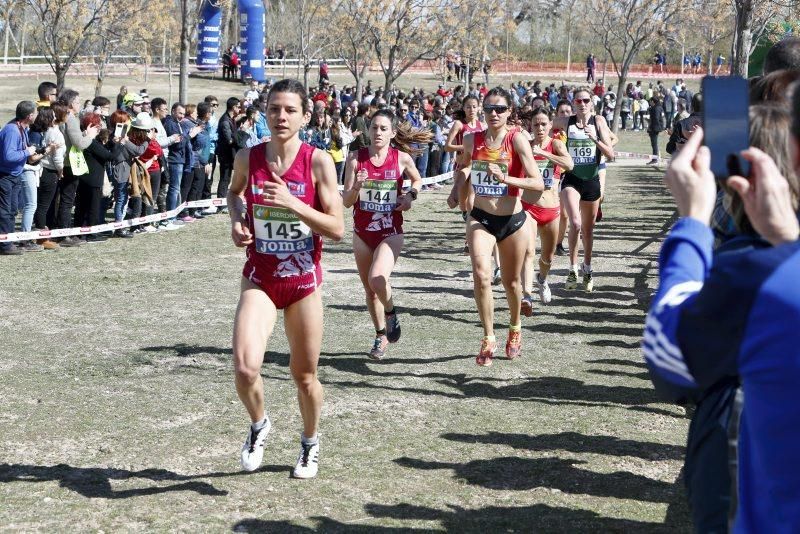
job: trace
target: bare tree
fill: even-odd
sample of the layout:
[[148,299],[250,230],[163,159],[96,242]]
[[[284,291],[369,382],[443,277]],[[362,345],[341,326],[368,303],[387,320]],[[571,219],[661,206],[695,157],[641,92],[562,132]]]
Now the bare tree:
[[462,0],[454,2],[443,0],[369,0],[378,14],[375,21],[371,26],[371,43],[377,60],[385,79],[385,90],[390,90],[392,85],[409,67],[422,58],[435,59],[440,51],[450,42],[454,42],[459,35],[470,35],[480,21],[471,14],[491,6],[494,2],[479,2],[475,0]]
[[56,81],[59,91],[64,87],[66,75],[74,61],[88,40],[96,34],[98,23],[107,11],[109,0],[95,0],[91,1],[81,0],[25,0],[31,8],[36,19],[36,25],[43,33],[38,41],[42,52],[56,76]]
[[326,0],[286,0],[287,10],[292,16],[292,25],[295,31],[294,40],[296,44],[298,57],[301,63],[298,67],[298,78],[302,67],[303,83],[307,89],[309,85],[308,78],[312,65],[312,61],[319,59],[324,52],[332,45],[337,42],[337,32],[331,30],[329,24],[338,6]]
[[363,79],[369,67],[373,56],[369,41],[371,26],[377,14],[373,8],[365,2],[342,2],[333,17],[331,31],[335,33],[339,44],[339,57],[343,59],[347,68],[353,76],[356,84],[356,95],[360,95]]
[[732,0],[735,14],[735,25],[731,56],[731,74],[747,77],[749,60],[759,41],[769,30],[771,25],[775,22],[782,19],[786,11],[800,4],[797,0],[760,0],[756,2],[752,0]]
[[[594,14],[593,18],[604,36],[603,46],[614,67],[618,80],[617,87],[619,92],[624,89],[630,67],[641,52],[664,35],[670,22],[681,12],[682,6],[680,0],[592,0]],[[622,99],[618,97],[611,126],[612,131],[616,131]]]

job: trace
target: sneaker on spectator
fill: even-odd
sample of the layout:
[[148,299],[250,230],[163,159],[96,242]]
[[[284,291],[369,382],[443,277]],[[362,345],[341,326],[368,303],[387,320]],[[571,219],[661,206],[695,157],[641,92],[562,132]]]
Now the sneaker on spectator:
[[25,252],[40,252],[44,250],[43,246],[32,241],[28,241],[21,245],[21,249]]
[[211,215],[216,214],[218,210],[216,206],[211,205],[203,210],[204,215]]
[[180,218],[180,221],[186,223],[190,223],[196,221],[196,219],[190,215],[187,215]]
[[440,190],[444,187],[438,183],[433,183],[428,187],[433,190]]
[[23,250],[19,247],[12,243],[9,247],[4,248],[0,248],[0,255],[23,255]]
[[220,209],[220,213],[223,214],[228,214],[229,212],[228,208],[227,207],[223,207]]
[[150,225],[144,225],[142,228],[144,233],[157,233],[158,229],[154,226]]
[[164,230],[168,230],[168,231],[181,229],[184,225],[185,224],[179,221],[169,221],[168,223],[162,226],[163,231]]
[[62,247],[75,247],[80,246],[83,242],[75,236],[69,236],[62,239],[59,244]]
[[45,250],[56,250],[60,248],[59,244],[49,239],[43,239],[39,241],[39,244],[41,244]]

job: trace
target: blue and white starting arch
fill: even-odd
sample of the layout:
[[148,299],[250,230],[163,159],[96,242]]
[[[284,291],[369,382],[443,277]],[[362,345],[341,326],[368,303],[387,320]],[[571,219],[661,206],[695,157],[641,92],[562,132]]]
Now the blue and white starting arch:
[[[262,83],[265,79],[264,60],[265,24],[265,8],[262,0],[237,0],[240,28],[239,42],[241,49],[240,65],[242,77],[250,77]],[[234,43],[221,43],[222,8],[218,0],[204,0],[200,13],[198,27],[198,44],[196,61],[197,69],[211,71],[219,69],[221,50]]]

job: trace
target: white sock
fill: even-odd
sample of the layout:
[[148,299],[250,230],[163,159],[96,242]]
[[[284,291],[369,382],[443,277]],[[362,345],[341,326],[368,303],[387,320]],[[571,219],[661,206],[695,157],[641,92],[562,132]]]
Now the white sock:
[[573,272],[577,272],[578,270],[578,265],[576,264],[572,264],[570,268],[571,271]]
[[267,415],[265,415],[264,419],[258,422],[251,423],[251,427],[253,431],[258,432],[262,430],[263,428],[269,424],[269,419]]
[[583,265],[583,271],[586,273],[590,273],[592,272],[592,268],[591,265],[587,265],[585,262]]
[[301,443],[307,444],[310,445],[314,445],[318,443],[318,435],[316,434],[308,439],[304,434],[301,433]]

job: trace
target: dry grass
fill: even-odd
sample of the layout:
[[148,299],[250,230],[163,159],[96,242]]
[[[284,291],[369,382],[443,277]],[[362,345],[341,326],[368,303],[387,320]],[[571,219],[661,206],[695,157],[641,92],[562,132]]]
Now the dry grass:
[[[237,454],[248,423],[233,389],[230,355],[231,327],[243,257],[230,243],[224,216],[196,223],[183,230],[34,255],[0,259],[4,280],[0,290],[0,429],[0,523],[8,530],[132,530],[339,531],[408,530],[580,532],[595,531],[675,532],[689,529],[679,473],[687,424],[678,408],[657,402],[638,350],[646,306],[657,282],[657,251],[674,212],[656,171],[632,165],[609,170],[609,193],[597,233],[596,292],[564,292],[565,258],[556,258],[552,303],[524,321],[524,358],[483,369],[473,363],[481,334],[472,296],[469,260],[460,253],[464,226],[458,214],[445,209],[443,194],[424,194],[407,219],[408,242],[393,279],[405,334],[383,363],[366,359],[372,333],[347,238],[325,248],[325,336],[320,374],[326,393],[322,432],[322,467],[318,480],[299,482],[287,478],[296,454],[300,425],[282,327],[275,328],[263,369],[270,415],[275,423],[261,472],[241,474]],[[508,319],[501,291],[495,291],[499,332]]]

